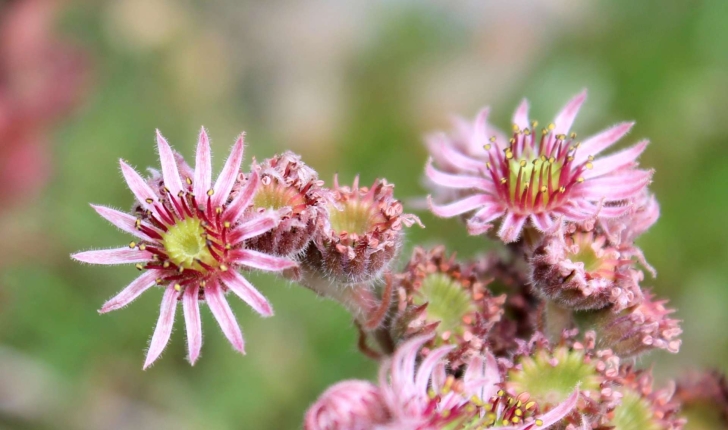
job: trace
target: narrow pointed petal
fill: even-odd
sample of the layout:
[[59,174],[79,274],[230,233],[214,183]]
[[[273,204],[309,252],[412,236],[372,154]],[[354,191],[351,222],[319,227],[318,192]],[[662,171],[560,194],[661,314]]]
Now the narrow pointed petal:
[[486,352],[484,357],[473,357],[468,364],[466,372],[464,376],[464,388],[468,394],[474,394],[483,399],[488,399],[494,396],[499,388],[501,381],[501,377],[495,357],[490,352]]
[[585,88],[577,95],[570,100],[559,113],[554,120],[555,127],[554,132],[556,134],[568,134],[581,107],[587,96],[587,92]]
[[244,134],[241,134],[234,145],[221,173],[220,174],[214,186],[214,193],[212,197],[212,203],[214,207],[220,206],[226,201],[238,175],[242,161],[244,152]]
[[122,248],[88,251],[72,254],[71,257],[78,261],[92,264],[107,265],[111,265],[137,263],[146,262],[151,260],[153,254],[147,251],[142,251],[138,249],[132,249],[127,246]]
[[494,198],[485,194],[479,194],[477,195],[471,196],[446,205],[437,205],[433,204],[430,196],[428,196],[428,204],[431,210],[435,215],[446,218],[456,216],[478,208],[485,205],[495,204]]
[[531,222],[535,228],[541,232],[550,232],[554,228],[555,224],[554,222],[548,214],[541,212],[543,213],[533,214],[530,217]]
[[206,130],[202,126],[200,133],[196,153],[195,169],[193,187],[193,192],[197,201],[198,205],[203,205],[206,203],[207,193],[211,188],[211,152],[209,140]]
[[278,225],[279,221],[279,217],[275,212],[271,211],[261,216],[259,216],[251,220],[246,221],[235,228],[231,234],[229,240],[232,245],[235,245],[245,240],[259,236],[269,231]]
[[136,229],[136,218],[127,214],[108,207],[91,204],[92,208],[101,216],[115,226],[123,231],[131,234],[138,238],[146,240],[152,240],[148,235]]
[[143,207],[156,213],[157,212],[153,204],[148,202],[156,202],[158,199],[154,192],[144,179],[140,176],[138,172],[122,160],[120,162],[121,170],[129,188]]
[[143,369],[147,369],[161,354],[168,342],[172,331],[179,292],[175,290],[174,285],[169,285],[166,289],[162,300],[159,318],[152,338]]
[[585,171],[584,176],[587,179],[598,177],[634,164],[639,156],[644,152],[649,142],[648,140],[642,140],[635,145],[629,148],[605,157],[598,158],[593,163],[593,168]]
[[597,178],[589,180],[577,185],[574,189],[572,195],[576,197],[586,197],[590,200],[599,200],[604,197],[607,201],[627,199],[638,193],[650,182],[653,172],[641,170],[629,170],[622,173]]
[[294,261],[284,258],[278,257],[247,249],[239,249],[231,252],[230,255],[231,260],[238,264],[244,265],[253,268],[268,271],[280,271],[291,268],[297,267],[297,265]]
[[577,165],[586,162],[589,156],[595,156],[618,141],[631,130],[635,122],[625,122],[616,125],[605,130],[596,135],[589,138],[582,142],[580,148],[576,151],[574,165]]
[[473,133],[472,140],[474,146],[480,148],[486,144],[488,139],[487,132],[487,120],[489,113],[489,108],[487,107],[481,110],[477,115],[475,121],[475,125],[473,129]]
[[457,347],[454,345],[450,345],[448,346],[440,347],[431,352],[422,362],[418,368],[415,380],[415,384],[417,392],[426,392],[434,368],[438,363],[441,360],[454,349]]
[[467,222],[467,228],[470,235],[479,235],[489,231],[492,226],[491,222],[503,215],[503,210],[499,206],[491,205],[477,211]]
[[525,220],[526,222],[527,217],[523,215],[517,215],[510,211],[509,211],[501,222],[501,226],[498,235],[505,243],[515,242],[520,236]]
[[[463,171],[475,173],[482,171],[485,165],[485,161],[480,160],[473,158],[458,151],[449,144],[445,142],[442,142],[439,147],[440,153],[444,161],[456,167],[459,171]],[[481,148],[482,156],[486,157],[485,149]]]
[[456,175],[444,173],[436,169],[432,165],[432,159],[430,158],[427,163],[425,172],[428,178],[434,182],[435,184],[454,189],[468,189],[475,188],[492,194],[496,193],[495,185],[493,184],[492,180],[483,178],[460,175]]
[[252,171],[246,182],[229,206],[225,214],[225,220],[233,222],[238,219],[251,204],[259,185],[259,173],[256,171]]
[[514,114],[513,123],[519,127],[519,129],[523,130],[530,127],[529,122],[529,115],[528,117],[529,109],[529,105],[527,100],[523,99]]
[[167,188],[173,196],[177,196],[183,189],[183,187],[174,153],[168,143],[159,130],[156,130],[156,138],[162,171],[164,183]]
[[190,285],[185,290],[183,297],[183,308],[187,334],[188,356],[191,365],[194,365],[200,354],[202,343],[202,333],[199,303],[199,285]]
[[214,281],[206,287],[205,294],[207,303],[213,315],[219,324],[223,332],[234,348],[236,350],[245,355],[244,340],[240,328],[218,283]]
[[99,311],[99,313],[105,313],[122,308],[129,304],[145,291],[156,283],[157,278],[160,276],[160,272],[155,270],[149,270],[144,273],[133,281],[127,287],[114,297],[106,302]]
[[246,279],[241,274],[236,271],[228,271],[223,274],[222,278],[226,286],[246,303],[252,307],[258,313],[265,317],[269,317],[273,315],[273,311],[271,306],[267,299]]

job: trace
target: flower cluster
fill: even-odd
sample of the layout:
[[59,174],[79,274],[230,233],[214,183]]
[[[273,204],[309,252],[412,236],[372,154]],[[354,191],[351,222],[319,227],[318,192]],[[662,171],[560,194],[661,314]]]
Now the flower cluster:
[[[638,168],[637,158],[646,149],[647,141],[607,156],[596,157],[624,136],[634,123],[621,123],[580,142],[571,128],[587,93],[583,91],[567,103],[551,124],[541,128],[529,119],[526,100],[515,111],[510,138],[487,123],[487,107],[473,121],[456,120],[455,132],[430,135],[425,173],[432,190],[429,207],[436,216],[462,218],[470,234],[496,238],[506,246],[463,262],[443,246],[415,247],[407,264],[396,268],[405,228],[421,222],[394,197],[394,185],[378,178],[370,186],[342,185],[336,176],[330,189],[296,153],[284,152],[242,171],[243,137],[238,138],[218,179],[212,183],[209,140],[204,129],[200,133],[194,170],[157,134],[161,169],[144,178],[123,160],[120,169],[136,200],[131,213],[93,205],[98,214],[136,238],[127,247],[73,254],[76,260],[97,264],[133,264],[144,273],[102,307],[102,313],[123,307],[155,284],[164,289],[160,314],[144,367],[155,361],[169,340],[177,302],[182,300],[191,364],[197,360],[201,346],[200,304],[206,303],[234,348],[243,353],[243,337],[225,297],[231,291],[264,317],[273,315],[272,306],[244,275],[250,269],[271,271],[342,305],[351,313],[360,335],[358,346],[364,354],[381,361],[378,383],[354,379],[338,383],[324,392],[305,414],[305,430],[557,429],[680,430],[686,424],[679,407],[706,401],[691,382],[655,389],[651,372],[637,367],[635,358],[653,350],[679,352],[681,328],[665,301],[643,286],[646,273],[656,276],[635,240],[658,220],[659,206],[648,188],[653,171]],[[712,376],[709,396],[725,415],[726,380]]]

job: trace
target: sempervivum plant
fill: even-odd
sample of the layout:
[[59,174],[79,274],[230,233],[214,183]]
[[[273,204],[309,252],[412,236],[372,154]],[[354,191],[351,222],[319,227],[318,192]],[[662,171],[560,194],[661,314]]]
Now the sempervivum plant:
[[[339,303],[350,313],[359,332],[359,350],[380,362],[379,381],[349,380],[331,386],[311,406],[303,419],[305,430],[472,430],[489,428],[535,430],[681,430],[685,425],[680,403],[688,406],[689,417],[702,417],[698,409],[708,404],[722,412],[706,423],[725,422],[727,384],[721,375],[681,383],[676,396],[671,381],[655,389],[651,372],[640,367],[638,358],[649,351],[679,352],[681,324],[665,301],[642,287],[646,273],[656,274],[635,241],[657,221],[660,207],[648,187],[653,171],[639,169],[636,160],[646,147],[647,141],[605,157],[598,156],[630,131],[632,123],[621,123],[580,142],[571,128],[586,92],[569,101],[553,122],[540,129],[529,118],[525,100],[516,111],[510,138],[487,123],[487,108],[472,122],[457,119],[454,133],[432,135],[426,140],[431,157],[424,170],[433,192],[432,212],[442,217],[463,216],[470,234],[482,235],[498,222],[497,247],[461,263],[444,245],[416,246],[408,263],[398,265],[407,227],[419,222],[394,195],[394,185],[380,178],[370,186],[333,184],[329,189],[299,156],[286,151],[242,172],[243,139],[237,140],[218,180],[212,182],[209,141],[202,129],[194,170],[157,134],[161,168],[144,178],[122,160],[121,170],[136,199],[131,214],[96,205],[97,213],[136,238],[126,247],[73,254],[76,260],[97,264],[134,264],[144,273],[102,307],[101,313],[122,308],[155,284],[164,289],[160,315],[145,362],[145,369],[158,357],[169,340],[178,300],[182,302],[191,364],[197,360],[201,346],[200,303],[206,303],[236,350],[243,351],[243,337],[225,298],[231,291],[263,316],[273,315],[271,305],[243,276],[249,268],[281,273],[291,282]],[[700,394],[701,383],[710,395]]]
[[272,212],[254,213],[250,216],[244,216],[259,186],[259,175],[254,171],[234,198],[229,198],[243,158],[243,135],[238,139],[217,180],[212,184],[210,147],[207,133],[203,128],[198,139],[195,172],[180,163],[167,142],[157,131],[157,142],[162,172],[161,177],[147,181],[122,159],[121,169],[127,184],[137,200],[136,209],[130,215],[104,206],[92,206],[100,215],[117,227],[136,238],[125,247],[76,253],[72,257],[83,262],[106,265],[133,264],[143,273],[117,295],[103,305],[100,312],[104,313],[124,307],[152,286],[159,285],[165,289],[156,329],[151,341],[144,367],[151,365],[159,356],[169,340],[178,301],[182,301],[186,325],[190,363],[194,364],[200,353],[202,337],[199,303],[205,301],[235,350],[245,353],[243,336],[225,297],[230,290],[263,316],[273,316],[272,307],[265,298],[238,270],[245,268],[278,271],[296,266],[292,261],[246,248],[247,241],[276,227],[279,221],[278,216]]

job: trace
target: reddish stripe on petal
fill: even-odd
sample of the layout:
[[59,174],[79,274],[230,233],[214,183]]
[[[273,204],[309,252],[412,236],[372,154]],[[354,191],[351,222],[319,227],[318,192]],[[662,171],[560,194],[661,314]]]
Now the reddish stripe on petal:
[[234,348],[236,350],[245,355],[244,340],[240,329],[217,280],[212,280],[205,289],[205,295],[207,303],[213,315],[219,324],[223,332]]
[[130,215],[108,207],[92,204],[91,207],[102,217],[121,230],[131,234],[138,238],[152,241],[153,239],[146,234],[136,229],[136,218]]
[[502,220],[500,229],[497,235],[506,243],[515,242],[519,237],[527,217],[523,215],[517,215],[510,211],[509,211]]
[[259,185],[259,173],[256,171],[252,171],[246,182],[229,206],[225,214],[225,220],[233,222],[238,219],[251,204]]
[[576,152],[574,161],[574,165],[578,165],[584,163],[590,155],[595,156],[615,143],[628,133],[634,124],[634,122],[625,122],[616,125],[605,130],[596,135],[589,138],[582,142],[581,146]]
[[233,246],[243,241],[253,237],[256,237],[269,231],[278,225],[279,217],[274,211],[270,211],[253,219],[245,222],[236,227],[234,231],[230,234],[229,241]]
[[187,334],[188,356],[191,365],[194,365],[198,358],[201,350],[202,342],[202,333],[200,313],[198,298],[199,298],[199,286],[195,284],[188,286],[185,290],[183,297],[183,308]]
[[[156,213],[158,212],[154,204],[154,202],[158,201],[158,197],[141,176],[130,166],[120,159],[121,170],[129,188],[143,207]],[[149,204],[148,199],[153,202]]]
[[125,264],[145,262],[151,260],[153,254],[149,252],[136,249],[132,249],[127,246],[122,248],[88,251],[72,254],[71,257],[78,261],[92,264],[107,265]]
[[474,188],[493,194],[497,193],[496,192],[495,186],[491,180],[475,177],[449,174],[441,172],[432,166],[432,159],[430,158],[427,163],[425,172],[428,178],[438,185],[455,189],[469,189]]
[[548,214],[542,212],[537,214],[532,214],[530,217],[531,223],[541,232],[548,232],[553,229],[555,223]]
[[587,96],[587,92],[585,88],[577,95],[570,100],[559,113],[554,120],[555,127],[554,134],[568,134],[580,109]]
[[105,313],[122,308],[130,303],[146,290],[155,284],[156,280],[160,277],[162,272],[155,270],[149,270],[137,278],[117,295],[105,303],[99,311],[99,313]]
[[183,188],[176,160],[173,152],[170,146],[159,130],[156,130],[156,138],[164,182],[165,185],[172,195],[176,197]]
[[244,134],[241,134],[234,145],[221,173],[220,174],[214,186],[214,193],[212,197],[212,203],[214,207],[221,206],[227,199],[237,177],[242,162],[244,151]]
[[207,194],[211,187],[211,153],[208,135],[204,127],[202,127],[200,133],[196,153],[195,171],[194,175],[193,190],[198,206],[206,204]]
[[513,123],[517,125],[519,129],[523,130],[530,127],[528,114],[529,112],[529,105],[527,100],[523,99],[514,114],[513,119]]
[[238,249],[230,252],[230,257],[233,262],[253,268],[268,271],[280,271],[286,269],[297,267],[297,265],[294,261],[284,258],[278,257],[247,249]]
[[605,157],[599,158],[593,162],[593,168],[585,171],[584,176],[586,179],[595,178],[618,170],[630,166],[634,164],[639,156],[644,152],[649,142],[647,139],[639,142],[635,145],[629,148]]
[[174,284],[170,284],[166,289],[162,301],[158,321],[152,338],[143,369],[147,369],[161,354],[168,342],[172,331],[179,292],[174,289]]
[[439,217],[451,217],[459,215],[489,204],[495,204],[494,198],[486,194],[480,194],[465,198],[461,200],[445,205],[436,205],[432,203],[431,196],[428,196],[428,204],[432,212]]
[[251,306],[254,310],[263,316],[268,317],[273,315],[273,311],[271,306],[267,299],[246,279],[242,275],[235,271],[228,271],[223,274],[222,278],[226,286],[246,303]]

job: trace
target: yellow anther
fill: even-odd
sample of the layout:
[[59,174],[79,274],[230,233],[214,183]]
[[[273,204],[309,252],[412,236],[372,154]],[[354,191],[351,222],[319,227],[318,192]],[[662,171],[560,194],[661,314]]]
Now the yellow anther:
[[133,241],[129,243],[129,248],[134,249],[136,247],[136,243]]
[[523,188],[526,189],[530,188],[529,187],[529,183],[527,182],[526,182],[523,184]]
[[542,193],[546,193],[547,192],[547,188],[546,186],[542,186],[540,189],[540,190]]
[[543,425],[543,421],[541,419],[537,419],[536,418],[535,423],[537,426],[541,426]]
[[206,282],[207,281],[203,280],[201,282],[200,280],[199,286],[203,288],[206,286]]
[[505,391],[501,389],[497,392],[497,396],[502,397],[505,395]]
[[188,177],[186,178],[186,182],[188,185],[192,185],[192,179]]
[[491,169],[491,164],[490,162],[486,162],[486,167],[489,169]]
[[428,391],[428,397],[431,399],[433,399],[437,397],[437,396],[436,392],[432,389],[430,388]]
[[531,402],[526,403],[525,408],[526,410],[530,410],[531,409],[535,406],[536,402],[535,401],[531,401]]
[[554,123],[550,123],[548,126],[548,128],[551,132],[552,131],[555,129],[555,125]]
[[184,267],[180,266],[178,269],[178,273],[183,273],[184,269]]
[[147,198],[145,201],[149,204],[151,204],[155,201],[151,198]]
[[511,138],[510,137],[509,142],[511,145],[515,144],[516,140],[515,138]]
[[180,284],[176,284],[175,283],[174,288],[177,292],[181,291],[181,286]]
[[489,151],[491,148],[492,147],[491,144],[486,144],[485,146],[484,144],[484,149],[487,151]]
[[222,207],[217,207],[216,210],[216,214],[221,214],[223,210]]
[[525,167],[527,163],[526,160],[521,160],[519,164],[520,164],[521,167]]
[[514,123],[512,126],[512,130],[516,133],[519,133],[520,131],[519,127],[518,125]]
[[138,229],[140,229],[141,223],[141,219],[136,219],[135,223],[135,227]]
[[163,281],[163,279],[161,278],[157,278],[155,281],[157,285],[161,285]]
[[471,403],[472,403],[478,406],[483,406],[484,404],[480,398],[478,396],[474,395],[470,398]]
[[207,193],[208,196],[212,196],[214,193],[214,188],[213,190],[212,188],[208,190]]
[[546,161],[546,158],[543,154],[540,158],[540,160],[544,162]]
[[501,184],[505,184],[507,181],[507,179],[505,178],[501,178],[500,181]]
[[509,159],[513,158],[513,154],[512,150],[508,149],[507,149],[505,153],[505,158],[511,160]]
[[442,411],[441,414],[443,418],[447,418],[450,414],[452,412],[448,409],[446,409]]
[[142,271],[144,267],[143,266],[141,263],[138,263],[134,266],[140,271]]
[[577,134],[576,132],[572,132],[570,135],[570,136],[572,139],[576,138]]
[[231,224],[230,221],[225,221],[223,224],[225,228],[230,228]]
[[490,142],[496,142],[496,136],[492,136],[489,138]]
[[592,161],[594,160],[594,156],[593,155],[589,155],[588,157],[588,161]]
[[225,245],[225,249],[228,250],[230,250],[232,248],[231,243],[230,245],[229,243]]
[[574,157],[573,156],[569,156],[568,158],[567,156],[567,161],[573,161],[574,159]]
[[523,416],[523,411],[520,409],[516,409],[514,412],[515,415],[519,417]]
[[524,129],[523,133],[526,135],[530,135],[531,132],[530,129],[526,128],[527,129]]
[[532,128],[535,129],[538,125],[538,121],[532,121]]
[[221,271],[226,271],[228,270],[228,266],[224,264],[221,264],[219,267]]
[[566,139],[566,135],[562,134],[556,136],[558,140],[564,140]]
[[579,177],[577,180],[578,183],[582,183],[584,182],[584,178],[583,177]]
[[514,416],[511,420],[512,423],[515,424],[516,424],[520,422],[520,418],[518,416]]
[[549,162],[553,164],[555,161],[555,157],[550,157],[549,160]]
[[587,162],[586,165],[585,165],[587,169],[591,169],[593,168],[593,164],[591,162]]
[[170,266],[170,262],[168,261],[164,261],[162,265],[164,269],[165,268],[168,268]]
[[143,251],[146,250],[146,245],[144,244],[140,244],[139,247],[139,249]]
[[564,193],[566,190],[567,189],[563,186],[562,185],[559,189],[560,194],[561,193]]
[[165,193],[169,194],[170,192],[170,190],[165,186],[163,186],[163,189]]

